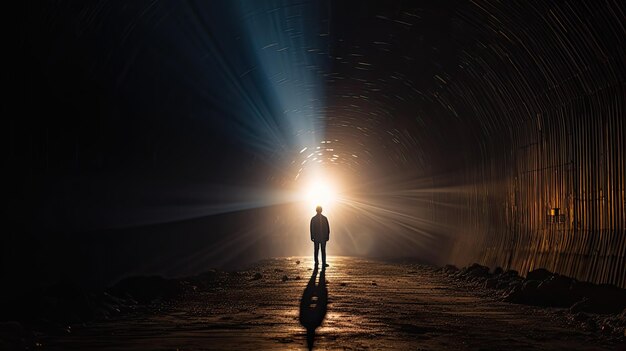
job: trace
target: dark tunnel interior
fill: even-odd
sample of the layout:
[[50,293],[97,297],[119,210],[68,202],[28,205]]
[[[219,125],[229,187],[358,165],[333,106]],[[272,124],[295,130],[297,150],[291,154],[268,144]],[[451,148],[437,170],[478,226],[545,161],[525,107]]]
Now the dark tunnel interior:
[[66,279],[101,287],[132,274],[182,275],[200,272],[210,267],[239,267],[264,257],[308,254],[307,222],[315,208],[309,197],[321,196],[332,224],[329,254],[372,257],[413,257],[429,263],[465,265],[475,262],[525,273],[538,267],[594,283],[610,283],[626,289],[626,127],[626,4],[621,1],[445,1],[242,1],[24,2],[6,13],[8,26],[3,79],[8,91],[3,107],[3,148],[8,229],[2,233],[2,276],[21,285],[43,285]]

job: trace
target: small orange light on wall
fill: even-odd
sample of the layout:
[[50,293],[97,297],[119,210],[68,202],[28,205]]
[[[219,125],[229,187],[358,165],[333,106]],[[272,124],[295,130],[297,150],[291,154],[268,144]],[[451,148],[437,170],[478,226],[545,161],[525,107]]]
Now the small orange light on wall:
[[560,208],[549,208],[549,213],[547,217],[547,222],[550,223],[565,223],[565,218],[566,216],[560,213]]

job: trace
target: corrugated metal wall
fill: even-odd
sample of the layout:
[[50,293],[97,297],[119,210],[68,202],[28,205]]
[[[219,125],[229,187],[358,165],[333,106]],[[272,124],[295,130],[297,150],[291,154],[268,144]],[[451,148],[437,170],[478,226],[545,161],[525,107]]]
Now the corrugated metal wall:
[[454,243],[449,261],[461,266],[474,262],[518,270],[523,274],[539,267],[587,281],[615,284],[626,288],[626,210],[625,206],[626,112],[626,34],[624,2],[612,0],[600,2],[552,1],[531,2],[504,2],[492,0],[481,0],[457,8],[456,13],[464,29],[457,40],[464,45],[459,54],[462,63],[433,94],[441,106],[446,106],[462,126],[462,131],[475,137],[457,149],[465,161],[441,180],[435,179],[440,187],[462,184],[461,191],[440,192],[435,195],[438,206],[436,222],[456,225]]
[[[487,265],[515,269],[523,274],[539,267],[583,280],[626,287],[626,199],[625,194],[626,144],[625,119],[626,111],[622,97],[626,95],[625,85],[618,85],[528,119],[509,129],[506,136],[495,137],[485,142],[484,159],[466,171],[466,184],[473,184],[461,195],[448,195],[447,202],[465,202],[456,214],[461,234],[451,258],[458,264],[466,264],[474,260]],[[558,209],[558,214],[551,216],[551,209]]]

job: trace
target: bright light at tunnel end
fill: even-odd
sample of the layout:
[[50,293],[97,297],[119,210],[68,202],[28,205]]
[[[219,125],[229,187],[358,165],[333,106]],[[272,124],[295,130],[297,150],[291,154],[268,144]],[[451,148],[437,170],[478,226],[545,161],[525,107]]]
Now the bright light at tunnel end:
[[305,205],[313,211],[314,211],[317,206],[322,206],[323,210],[326,211],[330,210],[339,198],[336,186],[331,182],[327,180],[313,180],[305,184],[305,187],[301,190],[302,194],[302,200]]

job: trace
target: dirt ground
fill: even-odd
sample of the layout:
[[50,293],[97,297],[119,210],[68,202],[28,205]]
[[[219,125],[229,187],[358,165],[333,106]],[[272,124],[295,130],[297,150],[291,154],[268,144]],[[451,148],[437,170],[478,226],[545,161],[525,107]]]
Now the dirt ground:
[[302,350],[310,347],[322,350],[384,350],[388,349],[407,350],[621,350],[625,347],[600,335],[577,328],[568,323],[562,311],[505,303],[484,291],[472,289],[443,275],[434,268],[415,264],[390,263],[349,257],[329,257],[329,268],[315,270],[311,258],[291,257],[265,260],[243,272],[209,272],[206,283],[174,300],[155,304],[147,312],[133,313],[111,320],[73,327],[71,332],[42,339],[41,349],[60,350],[260,350]]

